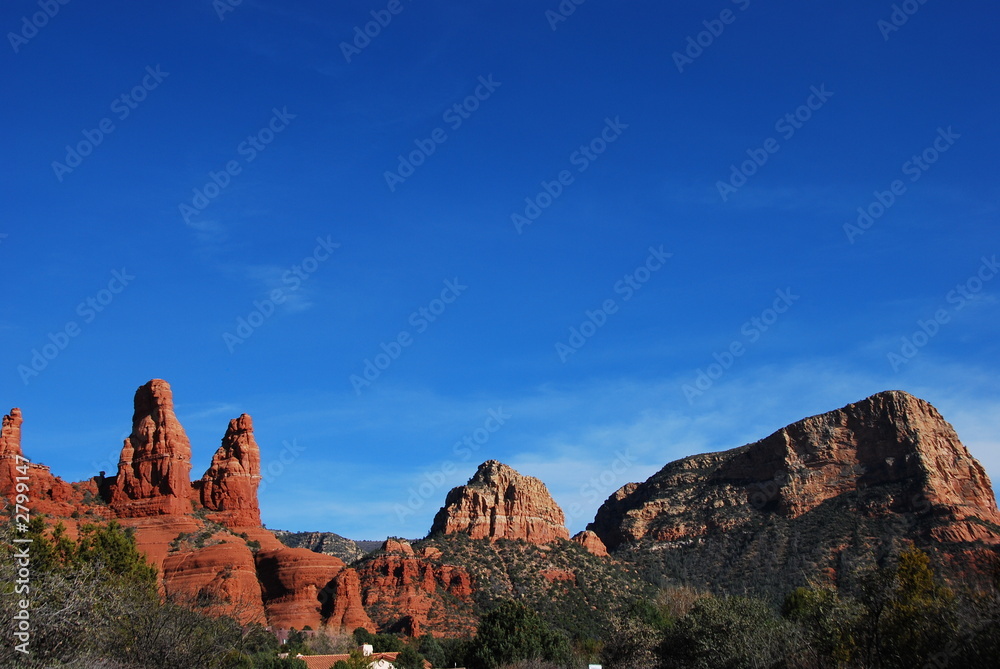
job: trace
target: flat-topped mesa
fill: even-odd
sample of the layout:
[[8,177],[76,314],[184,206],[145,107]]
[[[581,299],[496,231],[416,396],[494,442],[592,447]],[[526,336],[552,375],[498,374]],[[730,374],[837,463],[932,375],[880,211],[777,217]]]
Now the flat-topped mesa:
[[260,526],[261,522],[257,491],[261,478],[261,462],[260,451],[254,437],[252,420],[249,415],[243,414],[238,418],[231,420],[221,445],[214,455],[210,467],[199,481],[194,482],[193,486],[199,495],[201,504],[207,509],[218,514],[216,519],[230,527]]
[[444,506],[435,517],[430,534],[463,533],[477,539],[518,539],[537,544],[543,544],[569,537],[563,512],[552,498],[544,484],[536,478],[522,475],[507,465],[491,460],[482,464],[467,485],[456,487],[448,493]]
[[166,381],[155,379],[138,388],[135,394],[132,434],[124,441],[117,476],[107,482],[107,494],[110,507],[120,517],[135,518],[169,514],[183,514],[192,512],[191,500],[192,490],[190,478],[191,458],[191,447],[187,436],[174,413],[171,389]]
[[1000,525],[995,497],[987,473],[963,445],[951,425],[928,403],[901,391],[886,391],[830,412],[798,421],[755,443],[723,452],[692,456],[671,462],[645,482],[623,487],[603,504],[588,529],[595,531],[610,549],[648,537],[656,541],[685,541],[715,530],[732,530],[753,519],[753,510],[795,519],[844,494],[855,498],[865,514],[907,513],[925,507],[933,510],[932,516],[951,526],[934,529],[934,536],[949,540],[996,540],[979,522],[958,522],[970,517]]

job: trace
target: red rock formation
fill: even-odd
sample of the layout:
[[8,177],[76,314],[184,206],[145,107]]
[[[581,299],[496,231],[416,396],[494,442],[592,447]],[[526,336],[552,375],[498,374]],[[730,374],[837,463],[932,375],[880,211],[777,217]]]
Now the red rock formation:
[[[933,406],[901,391],[888,391],[825,414],[798,421],[753,444],[722,452],[692,456],[670,463],[644,483],[625,486],[606,501],[590,526],[611,550],[626,544],[656,542],[659,555],[675,550],[674,561],[690,559],[707,583],[766,566],[767,573],[780,580],[786,566],[807,563],[818,566],[815,573],[839,574],[841,552],[862,560],[904,540],[954,556],[939,563],[960,562],[968,542],[1000,543],[1000,518],[988,476]],[[801,567],[791,567],[790,573],[803,574]]]
[[4,415],[2,421],[2,428],[0,428],[0,457],[5,457],[23,455],[21,448],[21,428],[23,421],[21,410],[15,407],[11,411],[9,415]]
[[[698,536],[713,529],[732,529],[751,516],[730,514],[731,507],[765,509],[794,519],[845,493],[859,493],[868,498],[891,486],[893,494],[882,502],[870,502],[886,512],[905,511],[919,498],[955,522],[972,517],[1000,525],[1000,521],[989,478],[958,438],[953,429],[930,404],[900,391],[887,391],[832,412],[798,421],[753,444],[728,451],[692,456],[669,464],[643,484],[630,484],[608,498],[591,526],[610,548],[648,536],[659,541],[674,541]],[[996,540],[996,534],[981,526],[964,523],[949,528],[953,540]]]
[[171,543],[181,534],[195,535],[203,530],[203,523],[192,515],[178,516],[160,516],[144,518],[125,518],[118,521],[122,526],[133,529],[137,547],[146,557],[149,562],[159,568],[163,574],[163,565],[171,550]]
[[587,530],[580,532],[573,536],[571,540],[582,545],[587,551],[599,557],[606,557],[609,555],[606,547],[599,537],[593,531]]
[[374,632],[375,626],[364,608],[359,575],[357,571],[351,568],[347,568],[338,573],[334,580],[330,594],[332,603],[332,611],[329,606],[325,607],[330,613],[324,617],[324,623],[330,630],[340,632],[352,632],[360,626]]
[[[435,562],[441,550],[428,548],[418,557],[408,542],[396,538],[385,542],[376,556],[363,562],[358,571],[361,580],[364,605],[378,614],[376,621],[381,629],[411,633],[415,629],[438,635],[472,630],[475,624],[472,612],[472,585],[470,576],[464,568]],[[449,595],[451,604],[445,601],[444,595]]]
[[536,478],[521,475],[507,465],[491,460],[482,464],[467,485],[453,488],[447,496],[445,506],[436,514],[430,533],[465,533],[473,538],[504,539],[519,539],[538,544],[542,544],[569,537],[563,512],[552,498],[544,484]]
[[164,559],[162,570],[166,593],[178,603],[190,606],[210,615],[227,615],[247,624],[255,622],[265,624],[265,613],[253,555],[244,543],[225,542],[205,547],[192,552],[170,554]]
[[193,484],[200,498],[201,503],[206,509],[216,512],[212,519],[231,527],[260,526],[261,520],[257,497],[257,489],[261,479],[260,456],[259,448],[254,438],[252,420],[248,414],[242,414],[239,418],[231,420],[221,445],[214,455],[210,466],[201,480]]
[[[286,549],[273,534],[261,526],[256,493],[260,477],[260,455],[248,414],[233,420],[204,477],[193,484],[189,481],[191,446],[174,413],[171,390],[166,381],[152,380],[136,391],[132,434],[125,442],[117,476],[70,485],[51,475],[44,465],[28,464],[32,512],[50,514],[66,524],[70,537],[77,536],[73,512],[87,513],[91,518],[109,515],[134,531],[138,549],[161,571],[163,594],[203,603],[215,601],[206,612],[233,615],[245,622],[265,620],[278,628],[328,625],[337,632],[349,632],[359,626],[375,630],[363,607],[357,572],[345,569],[342,560],[302,549]],[[0,493],[14,500],[22,423],[21,411],[14,409],[4,418],[0,432]],[[222,530],[194,512],[193,502],[210,512],[208,517],[232,529]],[[94,498],[105,497],[110,506],[83,503],[86,494]],[[261,547],[256,557],[250,544]],[[209,546],[193,548],[206,541]]]
[[[77,492],[72,485],[51,474],[48,466],[30,462],[24,457],[21,445],[21,429],[23,418],[20,409],[12,408],[10,414],[4,416],[0,425],[0,495],[16,503],[17,497],[20,491],[28,496],[30,512],[35,514],[40,513],[59,516],[69,516],[82,500],[82,493]],[[18,483],[24,484],[19,491]]]
[[576,580],[576,574],[573,572],[568,570],[554,569],[547,569],[540,572],[541,576],[551,583],[554,583],[558,581],[575,582]]
[[385,541],[380,549],[380,551],[387,553],[398,553],[411,556],[415,555],[414,551],[410,543],[403,539],[390,537]]
[[17,471],[18,466],[25,465],[26,461],[22,460],[23,454],[21,448],[21,427],[23,420],[20,409],[14,407],[8,415],[4,415],[0,429],[0,493],[9,498],[16,494],[17,477],[25,475]]
[[[256,556],[257,573],[263,589],[263,599],[268,621],[273,627],[303,629],[307,624],[315,630],[328,622],[333,632],[349,632],[360,626],[374,632],[375,628],[361,604],[362,599],[356,578],[346,575],[337,580],[339,574],[354,571],[345,568],[344,562],[335,557],[299,548],[282,548],[274,550],[260,550]],[[350,628],[343,627],[352,624]]]
[[167,514],[183,514],[192,512],[190,472],[191,447],[188,439],[174,413],[171,389],[166,381],[154,379],[139,388],[135,393],[132,435],[124,442],[117,476],[108,482],[109,504],[118,517],[143,517]]

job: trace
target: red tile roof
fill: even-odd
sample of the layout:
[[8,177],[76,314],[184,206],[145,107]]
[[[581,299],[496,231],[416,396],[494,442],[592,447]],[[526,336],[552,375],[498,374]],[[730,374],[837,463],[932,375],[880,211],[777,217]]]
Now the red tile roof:
[[[298,658],[304,661],[309,669],[330,669],[337,661],[350,659],[350,654],[334,654],[332,655],[316,655],[308,656],[304,655]],[[395,652],[376,652],[366,658],[371,662],[383,659],[394,663],[399,653]],[[430,663],[425,661],[425,668],[430,669]]]

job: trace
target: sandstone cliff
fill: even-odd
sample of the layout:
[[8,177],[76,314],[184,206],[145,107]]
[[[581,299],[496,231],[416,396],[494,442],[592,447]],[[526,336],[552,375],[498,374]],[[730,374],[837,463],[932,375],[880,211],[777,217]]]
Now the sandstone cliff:
[[408,541],[390,538],[386,540],[381,549],[360,564],[358,574],[360,579],[365,607],[372,612],[380,628],[418,636],[425,632],[441,635],[468,632],[475,626],[471,597],[473,593],[471,577],[463,567],[438,562],[441,550],[432,549],[424,550],[418,555]]
[[454,488],[448,494],[444,506],[435,517],[430,534],[462,533],[476,539],[520,539],[531,543],[542,544],[569,537],[563,512],[552,498],[544,484],[536,478],[521,475],[510,467],[493,459],[482,464],[466,485]]
[[315,630],[327,624],[333,632],[349,632],[360,626],[374,632],[375,627],[363,608],[359,582],[356,573],[337,558],[303,549],[283,547],[275,550],[259,551],[256,556],[256,567],[263,590],[263,600],[269,623],[278,628],[302,628],[309,626]]
[[[901,391],[888,391],[825,414],[798,421],[753,444],[722,452],[692,456],[670,463],[645,482],[626,485],[603,503],[590,527],[611,550],[633,557],[652,550],[675,571],[693,570],[705,580],[732,581],[737,570],[771,570],[778,579],[790,569],[813,569],[834,579],[849,571],[861,554],[900,539],[942,549],[939,561],[945,564],[966,552],[966,543],[1000,543],[1000,519],[988,476],[933,406]],[[722,555],[735,555],[727,564]],[[704,558],[697,567],[696,552]]]

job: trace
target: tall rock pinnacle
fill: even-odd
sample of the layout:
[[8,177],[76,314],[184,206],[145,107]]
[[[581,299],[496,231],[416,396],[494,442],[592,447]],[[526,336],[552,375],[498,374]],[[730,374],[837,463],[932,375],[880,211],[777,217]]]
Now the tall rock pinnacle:
[[21,410],[17,408],[13,408],[9,415],[4,415],[2,421],[2,429],[0,429],[0,457],[14,457],[22,454],[20,443],[21,433],[21,426],[23,422]]
[[17,457],[22,455],[21,444],[21,426],[23,421],[20,409],[14,407],[9,414],[2,417],[2,428],[0,428],[0,494],[11,495],[14,491],[14,485],[17,476],[16,468],[20,463]]
[[166,381],[154,379],[139,388],[135,394],[132,434],[124,441],[117,477],[108,482],[109,504],[120,517],[142,517],[166,514],[182,514],[191,512],[191,448],[189,440],[174,413],[171,388]]
[[200,501],[205,508],[223,514],[223,522],[230,526],[259,526],[261,522],[257,496],[257,490],[261,477],[261,461],[259,448],[254,438],[252,420],[249,415],[243,414],[238,418],[231,420],[221,445],[214,455],[210,466],[200,481],[194,483],[200,494]]

